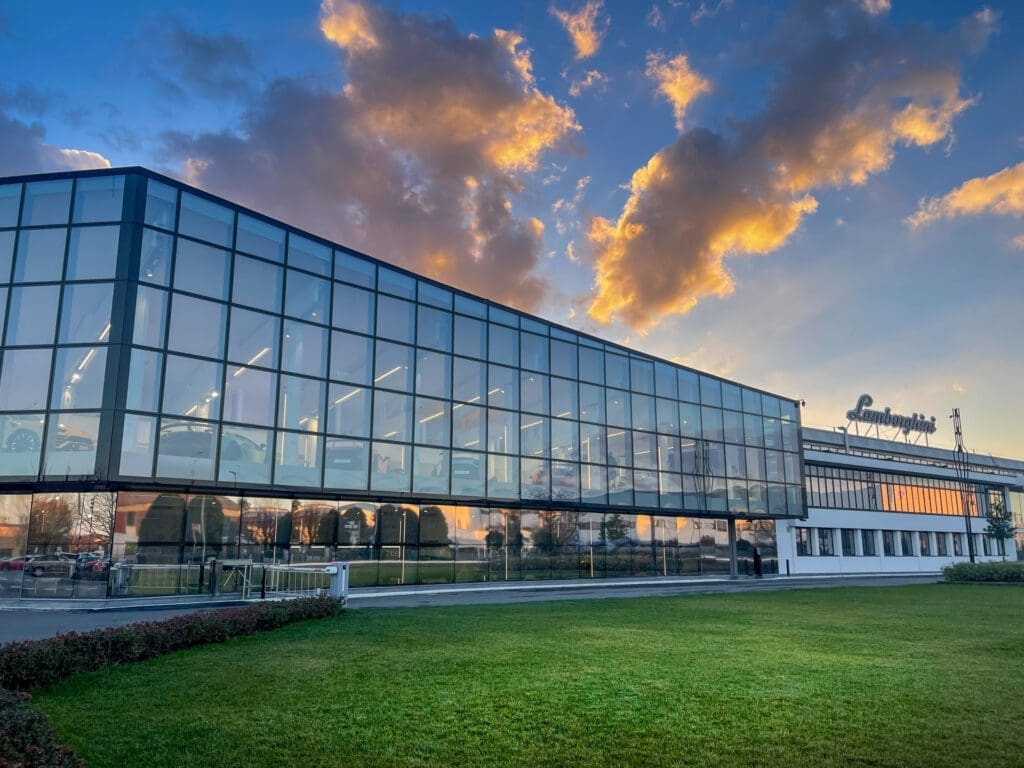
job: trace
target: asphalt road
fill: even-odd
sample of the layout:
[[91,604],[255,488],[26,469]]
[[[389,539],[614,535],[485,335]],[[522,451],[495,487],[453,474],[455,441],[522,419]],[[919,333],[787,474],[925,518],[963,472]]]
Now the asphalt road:
[[[800,577],[703,581],[684,581],[646,580],[607,582],[546,582],[450,585],[358,589],[351,593],[348,605],[353,609],[380,608],[397,608],[570,600],[626,598],[649,596],[692,595],[846,586],[865,586],[880,587],[907,584],[933,583],[938,580],[936,575],[901,575],[877,577]],[[78,631],[163,619],[204,608],[191,606],[181,608],[97,610],[71,609],[67,610],[10,608],[0,609],[0,643],[46,637],[69,631]]]

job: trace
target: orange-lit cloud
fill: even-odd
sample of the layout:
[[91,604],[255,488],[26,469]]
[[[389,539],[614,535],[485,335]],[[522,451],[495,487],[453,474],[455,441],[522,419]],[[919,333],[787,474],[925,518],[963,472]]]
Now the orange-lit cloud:
[[525,308],[535,308],[547,286],[534,271],[541,254],[543,224],[537,219],[516,217],[511,199],[524,185],[523,175],[540,168],[542,156],[579,130],[573,111],[540,89],[533,78],[531,53],[518,33],[498,30],[487,36],[463,34],[450,20],[398,13],[360,0],[328,0],[322,4],[321,30],[338,49],[344,69],[344,87],[317,89],[299,79],[276,80],[254,99],[238,132],[171,136],[167,150],[200,185],[382,258],[489,297]]
[[[777,44],[785,51],[781,75],[771,88],[763,112],[733,125],[727,135],[692,127],[633,174],[628,199],[617,219],[594,218],[588,233],[595,251],[596,277],[588,314],[601,324],[620,319],[641,332],[667,315],[688,312],[704,297],[729,295],[734,283],[726,264],[729,258],[769,253],[785,245],[817,207],[816,190],[861,184],[888,167],[900,146],[928,147],[951,139],[953,119],[974,102],[962,94],[959,61],[992,20],[973,16],[954,33],[942,35],[917,29],[903,33],[891,29],[861,6],[844,3],[801,5],[783,27],[789,34]],[[680,87],[673,104],[685,102],[675,116],[681,120],[693,88]],[[675,68],[681,73],[701,78],[686,65]]]
[[662,52],[648,54],[646,69],[647,76],[656,82],[660,93],[668,100],[672,107],[677,129],[682,131],[685,113],[689,105],[699,96],[712,90],[710,82],[690,67],[687,56],[683,54],[679,54],[669,60]]
[[574,12],[559,9],[552,6],[550,11],[566,29],[574,48],[576,60],[581,60],[592,56],[596,54],[607,31],[608,20],[598,19],[603,6],[602,0],[588,0],[585,4]]
[[605,74],[597,70],[588,70],[582,79],[572,81],[569,88],[569,94],[574,97],[578,97],[586,90],[593,88],[600,88],[606,85],[609,79]]
[[970,179],[946,194],[938,197],[922,200],[916,213],[907,219],[907,223],[914,228],[942,219],[986,213],[1016,216],[1024,215],[1024,162],[1014,165],[987,176]]

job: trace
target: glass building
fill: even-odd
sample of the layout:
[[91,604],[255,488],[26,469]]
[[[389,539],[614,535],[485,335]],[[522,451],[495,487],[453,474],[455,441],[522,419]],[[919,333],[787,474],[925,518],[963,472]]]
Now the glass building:
[[[354,584],[729,571],[732,533],[742,553],[759,547],[768,569],[774,561],[775,519],[805,516],[798,402],[666,362],[474,297],[352,251],[139,167],[0,180],[0,483],[0,574],[5,594],[111,595],[118,563],[195,565],[211,558],[282,562],[352,560]],[[185,576],[154,591],[202,589]]]

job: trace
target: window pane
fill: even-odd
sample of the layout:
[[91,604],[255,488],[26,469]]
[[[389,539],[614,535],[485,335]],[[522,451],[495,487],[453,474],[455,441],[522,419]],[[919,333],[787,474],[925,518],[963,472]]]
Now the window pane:
[[453,420],[453,446],[460,448],[468,448],[478,450],[484,448],[485,434],[485,409],[479,406],[456,404],[453,408],[452,414]]
[[[450,445],[450,405],[445,401],[417,397],[415,407],[415,442],[429,445],[446,446]],[[393,439],[401,439],[397,437]]]
[[18,240],[17,254],[14,273],[14,282],[54,282],[61,281],[64,263],[67,229],[63,228],[22,231]]
[[650,361],[635,359],[630,359],[631,379],[631,389],[635,392],[639,392],[650,395],[654,395],[654,364]]
[[540,374],[521,372],[521,409],[528,412],[545,414],[549,413],[548,377]]
[[235,261],[232,298],[232,302],[279,313],[281,306],[283,270],[277,266],[239,255],[236,255]]
[[288,270],[286,278],[286,289],[285,314],[311,322],[326,324],[328,320],[328,304],[330,297],[330,281],[292,270]]
[[518,413],[488,408],[488,438],[487,447],[489,451],[514,454],[518,452],[520,426]]
[[485,493],[485,475],[484,454],[480,454],[464,452],[453,452],[451,462],[451,494],[456,495],[474,497],[483,497]]
[[550,462],[544,459],[522,458],[521,463],[521,494],[523,499],[546,500],[551,498],[550,477]]
[[691,371],[679,369],[677,372],[677,380],[680,399],[689,402],[696,403],[700,403],[699,380],[697,374]]
[[153,470],[153,460],[156,441],[156,418],[131,414],[125,414],[120,457],[119,474],[137,477],[151,477]]
[[551,374],[576,379],[578,375],[577,366],[577,349],[575,344],[557,340],[551,340]]
[[[339,384],[331,384],[329,389],[327,419],[327,429],[330,433],[363,437],[368,437],[370,433],[370,389]],[[330,443],[327,450],[330,451]]]
[[409,276],[381,266],[378,271],[378,289],[385,292],[408,299],[415,299],[416,295],[416,280]]
[[277,376],[272,373],[252,368],[234,367],[230,369],[225,383],[224,404],[224,420],[266,426],[273,426],[277,385]]
[[606,447],[605,426],[583,423],[580,427],[580,456],[581,460],[592,463],[606,463]]
[[136,348],[131,351],[129,380],[126,404],[127,409],[155,412],[158,408],[162,375],[163,355],[158,352],[144,350]]
[[381,341],[376,344],[374,383],[376,386],[408,392],[412,391],[413,348]]
[[629,362],[627,358],[621,355],[610,353],[605,353],[605,374],[606,384],[611,387],[615,387],[625,389],[629,389]]
[[167,291],[140,285],[137,290],[133,337],[133,343],[148,346],[163,347],[166,321]]
[[106,347],[92,348],[75,347],[57,349],[53,377],[53,389],[50,408],[57,409],[98,409],[102,407],[103,386],[105,377],[106,355]]
[[486,367],[483,363],[455,357],[453,369],[453,398],[466,402],[479,402],[483,399],[485,388]]
[[520,453],[525,456],[535,456],[548,457],[550,453],[550,445],[549,424],[547,419],[526,414],[522,414],[520,418]]
[[378,298],[376,336],[399,341],[413,343],[415,334],[415,305],[410,302],[382,295]]
[[489,324],[489,338],[488,359],[492,362],[500,363],[516,367],[519,363],[519,348],[518,331],[501,325]]
[[701,403],[705,405],[721,406],[721,381],[702,375],[700,378],[700,387]]
[[0,452],[0,476],[9,477],[34,477],[38,474],[42,450],[45,419],[44,414],[11,414],[0,416],[0,444],[5,449]]
[[578,418],[577,385],[575,381],[557,378],[553,377],[550,382],[551,390],[551,413],[557,417],[564,418]]
[[678,413],[678,404],[673,400],[658,398],[656,402],[656,406],[657,428],[659,432],[671,434],[679,434]]
[[7,185],[0,185],[0,227],[15,227],[18,223],[18,218],[21,201],[22,184],[9,184]]
[[435,494],[449,494],[449,480],[448,451],[443,449],[416,446],[413,453],[414,457],[414,467],[412,491],[417,492]]
[[99,227],[77,227],[72,230],[68,258],[66,280],[112,279],[115,275],[120,228],[116,226],[103,226]]
[[334,255],[334,279],[373,289],[376,283],[376,267],[373,263],[343,251],[335,250]]
[[607,503],[607,493],[606,470],[604,466],[584,464],[580,466],[581,501],[584,503],[599,504]]
[[629,427],[631,422],[631,417],[630,394],[623,391],[608,389],[606,398],[607,410],[607,424],[610,426],[620,426]]
[[675,436],[659,435],[657,438],[657,466],[663,472],[679,472],[681,469],[680,459],[681,455],[679,450],[680,446],[679,440]]
[[655,435],[641,432],[633,432],[633,446],[634,466],[639,469],[656,469],[658,464],[657,460],[658,456],[656,440]]
[[518,327],[519,323],[519,316],[513,313],[495,306],[488,306],[488,316],[491,321],[503,324],[512,327]]
[[410,490],[411,475],[410,469],[411,461],[411,446],[373,441],[371,452],[371,489],[401,492]]
[[124,176],[103,176],[92,178],[79,178],[75,188],[74,213],[74,223],[82,223],[116,221],[121,219],[124,180]]
[[326,246],[305,238],[292,234],[288,238],[288,265],[329,277],[332,271],[333,258],[331,250]]
[[271,482],[270,450],[273,434],[272,430],[250,429],[228,425],[224,425],[221,436],[219,478],[222,482],[267,484]]
[[375,295],[371,292],[336,283],[333,287],[333,305],[332,324],[335,327],[369,334],[373,333],[375,309]]
[[232,307],[230,317],[230,332],[227,356],[231,361],[249,366],[277,367],[277,352],[279,333],[279,319],[274,316],[247,310],[237,307]]
[[180,294],[173,294],[171,316],[167,346],[171,350],[219,358],[223,356],[224,348],[224,338],[227,310],[226,306],[217,303]]
[[322,436],[305,433],[277,432],[276,455],[274,477],[274,484],[310,487],[319,487],[321,483],[322,447]]
[[579,358],[579,377],[581,381],[585,381],[597,384],[605,384],[604,365],[604,353],[600,350],[593,349],[585,346],[580,346],[578,350]]
[[411,396],[389,392],[379,391],[374,394],[373,411],[373,437],[399,441],[411,442],[412,434],[412,400]]
[[417,354],[416,373],[416,385],[415,389],[417,394],[447,398],[451,397],[451,359],[449,355],[438,352],[429,352],[420,350]]
[[63,413],[51,415],[47,441],[43,474],[48,475],[73,476],[78,475],[91,475],[95,474],[96,454],[96,443],[98,436],[100,417],[99,413]]
[[169,230],[173,230],[175,226],[177,203],[177,191],[173,188],[150,179],[147,183],[147,194],[145,216],[145,223],[154,226]]
[[214,460],[218,431],[217,425],[199,422],[163,418],[161,422],[157,462],[157,476],[167,478],[187,478],[195,480],[212,480],[214,476]]
[[724,432],[722,411],[716,408],[706,407],[701,407],[702,434],[704,438],[708,440],[721,441],[724,439]]
[[11,276],[14,257],[14,251],[15,231],[7,231],[5,232],[0,232],[0,283],[9,283],[11,280]]
[[337,331],[331,333],[331,351],[330,378],[358,384],[369,384],[371,379],[370,370],[371,361],[373,356],[373,339]]
[[513,456],[487,454],[487,497],[492,498],[514,499],[519,497],[519,459]]
[[326,441],[325,456],[325,470],[324,485],[325,489],[342,489],[365,490],[368,483],[369,461],[369,441],[327,437]]
[[298,373],[313,376],[326,377],[328,333],[326,329],[292,320],[284,320],[284,326],[281,369],[289,373]]
[[0,410],[5,411],[28,410],[45,410],[48,386],[50,381],[50,370],[52,359],[52,349],[32,349],[30,350],[7,350],[3,356],[3,364],[0,370]]
[[278,405],[279,413],[278,423],[280,427],[314,432],[322,431],[321,414],[325,397],[325,382],[293,376],[280,375],[280,389]]
[[606,395],[603,387],[580,383],[580,419],[596,423],[606,423],[605,410],[605,403]]
[[64,290],[60,326],[59,342],[86,343],[108,340],[110,329],[110,318],[113,295],[113,284],[108,283],[67,285]]
[[275,226],[243,214],[239,214],[237,223],[236,250],[281,263],[284,262],[285,232]]
[[165,414],[189,416],[194,418],[215,419],[220,415],[222,365],[217,363],[174,355],[167,355],[162,410]]
[[178,227],[179,233],[225,247],[232,246],[234,222],[234,212],[230,209],[188,193],[183,192],[181,196],[181,209]]
[[546,373],[549,369],[549,353],[548,348],[549,342],[548,338],[524,332],[521,336],[521,367]]
[[222,300],[226,300],[230,265],[230,254],[226,251],[182,238],[178,238],[174,272],[174,288]]
[[486,358],[486,324],[479,320],[456,315],[454,322],[454,351],[458,354],[481,359]]
[[737,411],[742,409],[742,399],[740,387],[730,383],[722,382],[722,401],[723,407]]
[[655,429],[655,405],[654,398],[641,394],[634,394],[631,396],[632,404],[632,425],[634,429],[638,429],[652,431]]
[[34,182],[26,184],[21,221],[21,226],[30,226],[60,224],[66,224],[69,219],[72,181],[64,180]]
[[10,292],[9,311],[6,333],[6,342],[7,346],[16,345],[53,344],[54,340],[57,310],[59,298],[59,286],[37,286],[13,287]]
[[168,287],[170,280],[171,264],[173,260],[173,251],[174,239],[171,235],[146,228],[143,233],[141,248],[139,279]]
[[514,409],[519,409],[519,370],[489,364],[488,369],[488,405]]

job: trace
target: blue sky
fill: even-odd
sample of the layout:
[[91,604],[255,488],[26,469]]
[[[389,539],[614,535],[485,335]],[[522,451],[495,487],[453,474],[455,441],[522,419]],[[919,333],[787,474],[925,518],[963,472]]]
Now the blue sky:
[[390,260],[614,340],[807,401],[804,423],[826,427],[839,424],[862,391],[895,410],[939,416],[938,444],[949,444],[948,409],[961,407],[969,448],[1024,457],[1024,238],[1024,114],[1024,5],[853,0],[827,3],[674,2],[435,3],[334,0],[330,2],[110,3],[102,14],[80,2],[0,4],[0,175],[94,164],[147,165]]

